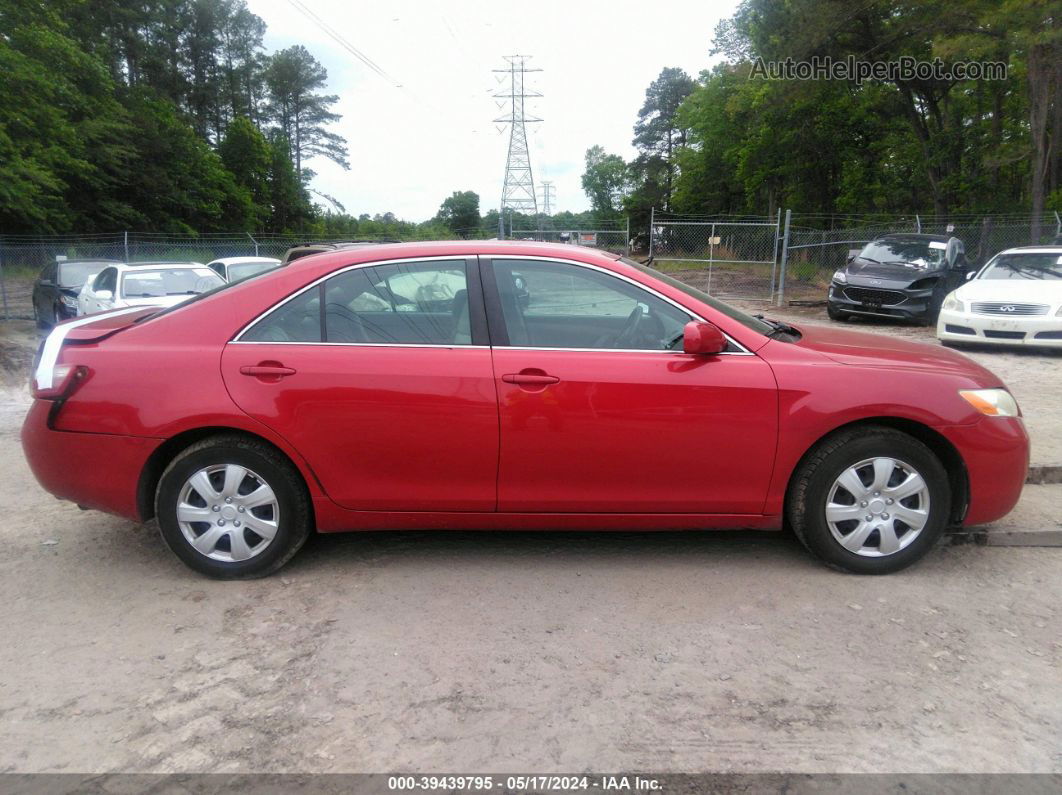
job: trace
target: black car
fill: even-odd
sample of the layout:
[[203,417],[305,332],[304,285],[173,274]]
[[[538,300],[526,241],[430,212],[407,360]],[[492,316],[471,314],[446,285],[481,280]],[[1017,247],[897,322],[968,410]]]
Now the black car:
[[833,275],[828,293],[827,312],[832,320],[845,320],[854,315],[893,318],[927,324],[935,322],[945,296],[965,282],[973,268],[966,259],[962,241],[952,236],[910,233],[885,235],[867,243],[859,253],[849,258],[846,267]]
[[67,319],[75,317],[77,313],[77,298],[84,283],[109,265],[121,264],[113,260],[97,259],[95,260],[70,260],[54,262],[44,267],[34,284],[32,295],[34,314],[39,328],[47,328]]

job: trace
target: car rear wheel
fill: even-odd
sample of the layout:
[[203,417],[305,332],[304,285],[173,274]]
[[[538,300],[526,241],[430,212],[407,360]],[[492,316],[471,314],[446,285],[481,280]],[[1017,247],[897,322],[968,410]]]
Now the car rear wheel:
[[799,466],[787,496],[787,516],[797,536],[811,552],[836,568],[855,573],[882,574],[897,571],[914,563],[933,547],[944,532],[950,511],[951,493],[946,471],[934,453],[919,440],[893,429],[876,426],[864,426],[832,435],[812,451]]
[[216,436],[194,444],[177,456],[163,472],[156,494],[156,514],[163,537],[170,549],[188,566],[204,574],[223,580],[266,576],[283,566],[305,542],[312,527],[310,500],[298,471],[282,455],[266,444],[238,436]]

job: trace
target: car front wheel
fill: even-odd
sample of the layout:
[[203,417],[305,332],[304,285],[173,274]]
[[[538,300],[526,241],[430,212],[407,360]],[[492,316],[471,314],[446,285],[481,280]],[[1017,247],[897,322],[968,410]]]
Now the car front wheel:
[[862,426],[830,436],[806,456],[794,476],[787,499],[787,516],[797,536],[811,552],[836,568],[855,573],[882,574],[897,571],[914,563],[936,544],[946,527],[951,508],[951,490],[945,469],[934,453],[919,440],[891,428]]
[[304,483],[295,467],[273,448],[261,442],[238,436],[217,436],[193,444],[174,459],[162,474],[156,494],[156,515],[163,538],[172,551],[192,569],[218,579],[239,579],[266,576],[283,566],[305,542],[312,528],[312,512]]
[[831,320],[842,321],[846,321],[850,319],[849,313],[836,309],[831,305],[827,303],[827,315]]

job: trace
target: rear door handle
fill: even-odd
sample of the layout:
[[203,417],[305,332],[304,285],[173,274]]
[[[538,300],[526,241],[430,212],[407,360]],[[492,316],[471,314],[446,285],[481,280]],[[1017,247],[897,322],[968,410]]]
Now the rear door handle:
[[246,366],[241,366],[239,370],[241,374],[258,377],[265,376],[283,377],[295,374],[296,370],[292,368],[280,365],[248,365]]
[[558,383],[560,379],[558,377],[544,374],[514,373],[516,374],[503,374],[502,379],[505,383],[528,385],[537,385],[541,386]]

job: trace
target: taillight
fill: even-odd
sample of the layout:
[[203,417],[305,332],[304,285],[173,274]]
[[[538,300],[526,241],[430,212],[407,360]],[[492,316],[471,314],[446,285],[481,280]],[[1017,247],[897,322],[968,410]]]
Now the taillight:
[[31,394],[35,399],[56,400],[62,400],[72,395],[89,374],[89,368],[80,365],[60,364],[52,368],[50,379],[46,379],[44,384],[40,383],[40,374],[35,375],[31,383]]

